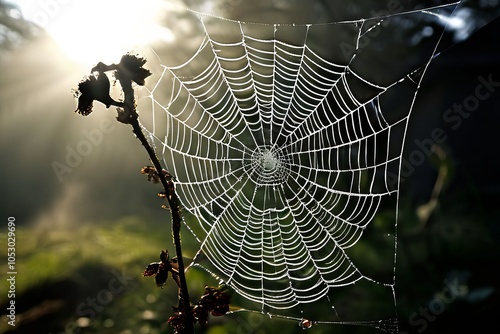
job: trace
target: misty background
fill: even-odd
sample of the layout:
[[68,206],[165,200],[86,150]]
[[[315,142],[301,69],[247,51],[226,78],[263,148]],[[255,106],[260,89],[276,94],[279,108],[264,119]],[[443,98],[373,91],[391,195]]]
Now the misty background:
[[[68,58],[43,27],[27,20],[14,1],[0,1],[0,86],[1,218],[15,217],[17,230],[18,314],[24,314],[18,328],[0,327],[8,333],[56,332],[73,323],[84,333],[126,333],[134,325],[144,333],[172,333],[164,324],[168,316],[160,312],[175,304],[175,293],[158,290],[151,281],[139,277],[118,297],[88,325],[74,311],[85,297],[95,295],[112,278],[111,267],[137,276],[147,263],[158,260],[156,255],[161,248],[172,247],[167,215],[156,195],[158,190],[140,174],[141,167],[149,164],[147,155],[127,125],[116,122],[114,109],[95,104],[93,113],[85,118],[74,112],[76,105],[72,90],[90,69]],[[482,77],[500,83],[500,4],[496,0],[463,2],[455,14],[463,23],[444,34],[442,54],[432,61],[423,80],[410,121],[403,157],[409,161],[411,152],[424,151],[425,161],[414,164],[401,186],[400,233],[396,292],[402,329],[410,333],[451,333],[469,326],[474,329],[494,323],[500,306],[499,277],[494,270],[499,260],[500,222],[500,176],[498,125],[500,121],[500,86],[494,86],[492,93],[465,117],[446,119],[447,111],[475,94]],[[177,5],[238,20],[267,23],[323,23],[371,16],[388,10],[389,1],[342,3],[338,1],[219,1],[166,1],[165,12],[160,14],[161,24],[171,31],[174,38],[168,42],[153,44],[164,60],[174,63],[184,62],[198,45],[200,31],[194,15],[181,9]],[[277,328],[286,328],[288,332],[303,330],[294,323],[260,320],[259,326],[244,326],[235,318],[215,319],[210,333],[235,332],[235,325],[249,332],[265,333]],[[412,314],[429,305],[444,289],[446,280],[458,280],[465,292],[451,302],[431,321]],[[434,152],[427,153],[416,142],[426,142],[438,127],[447,137]],[[401,43],[418,43],[418,37],[410,32]],[[110,13],[109,34],[113,39],[113,19],[121,9],[116,7],[116,13]],[[318,326],[311,329],[311,333],[328,333],[330,328]],[[400,1],[405,10],[419,8],[410,1]],[[69,3],[60,5],[57,15],[63,16]],[[420,5],[438,5],[441,1],[424,1]],[[352,332],[362,333],[367,329],[347,328]],[[197,249],[187,249],[186,256],[193,256]],[[2,272],[7,257],[2,249]],[[6,301],[2,284],[1,306]],[[79,44],[78,48],[87,49],[93,45]],[[1,245],[7,239],[3,229]],[[75,156],[79,149],[88,154]],[[202,285],[195,276],[193,285]],[[135,305],[143,311],[137,316]]]

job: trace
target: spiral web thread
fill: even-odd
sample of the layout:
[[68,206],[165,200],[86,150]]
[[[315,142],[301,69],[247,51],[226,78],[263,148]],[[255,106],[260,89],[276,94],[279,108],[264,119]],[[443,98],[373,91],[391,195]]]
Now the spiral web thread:
[[[199,226],[188,226],[201,245],[189,268],[201,267],[233,288],[238,294],[257,305],[256,311],[278,316],[298,307],[301,313],[288,319],[304,319],[304,306],[322,301],[333,306],[337,288],[349,287],[363,281],[388,289],[395,306],[396,231],[400,165],[408,119],[425,69],[436,53],[435,48],[423,64],[384,84],[368,78],[354,64],[357,53],[341,62],[332,62],[319,55],[309,41],[310,30],[315,25],[257,25],[199,15],[205,34],[202,44],[190,60],[180,66],[170,67],[161,63],[163,71],[155,85],[148,89],[152,104],[150,113],[141,111],[141,121],[164,161],[165,166],[176,178],[176,189],[184,209],[195,216]],[[396,210],[396,218],[385,232],[384,247],[390,250],[386,260],[392,270],[390,278],[378,279],[366,274],[357,264],[354,250],[382,206]],[[384,95],[401,85],[412,91],[402,113],[384,109]],[[361,38],[385,19],[384,18],[332,23],[348,26],[355,34],[356,52]],[[206,21],[231,24],[235,39],[220,39],[210,32]],[[397,331],[397,322],[392,319],[352,322],[392,332]],[[288,42],[278,36],[282,29],[293,30],[304,41],[300,44]],[[315,319],[316,323],[344,323],[333,307],[334,320]],[[422,15],[435,14],[430,8],[416,13]]]

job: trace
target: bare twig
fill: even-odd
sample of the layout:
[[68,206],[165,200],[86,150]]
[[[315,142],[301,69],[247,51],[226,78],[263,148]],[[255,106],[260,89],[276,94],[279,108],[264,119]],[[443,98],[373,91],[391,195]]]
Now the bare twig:
[[171,213],[172,219],[172,233],[176,252],[179,276],[179,311],[185,313],[185,322],[182,334],[190,334],[194,332],[192,313],[189,298],[189,294],[185,274],[185,267],[183,261],[180,232],[182,217],[178,198],[176,194],[172,180],[167,180],[164,173],[162,171],[162,167],[153,149],[144,135],[138,120],[138,115],[136,109],[134,93],[132,85],[132,79],[129,74],[118,69],[116,75],[117,79],[122,87],[124,94],[124,104],[123,109],[119,109],[117,118],[120,122],[131,125],[134,133],[146,150],[155,168],[161,183],[164,189]]
[[[168,251],[162,251],[160,255],[161,262],[154,262],[149,264],[143,273],[146,277],[155,276],[157,285],[164,286],[170,273],[178,288],[179,302],[168,322],[174,329],[176,334],[194,334],[194,322],[199,322],[203,330],[207,324],[209,315],[218,316],[226,314],[229,310],[230,296],[225,286],[213,287],[205,286],[205,293],[196,304],[191,305],[185,274],[185,267],[183,261],[180,232],[182,220],[181,208],[175,189],[171,174],[163,169],[153,148],[146,138],[139,123],[132,81],[140,85],[145,85],[145,78],[151,75],[150,71],[142,67],[147,60],[128,54],[123,56],[119,64],[107,65],[99,62],[91,71],[93,75],[80,82],[75,95],[78,99],[78,107],[76,112],[87,117],[92,111],[94,101],[99,101],[108,107],[112,105],[119,106],[117,120],[122,123],[131,125],[134,133],[146,150],[154,167],[148,166],[144,167],[141,172],[148,175],[148,180],[162,184],[164,192],[159,193],[160,197],[167,199],[171,211],[172,227],[172,234],[175,246],[176,258],[170,259]],[[109,71],[114,71],[124,93],[124,101],[115,101],[109,96],[110,83],[106,73]]]

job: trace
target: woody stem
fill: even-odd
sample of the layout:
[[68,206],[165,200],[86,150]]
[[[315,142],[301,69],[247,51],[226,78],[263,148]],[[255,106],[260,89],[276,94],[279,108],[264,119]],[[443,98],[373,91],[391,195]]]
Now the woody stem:
[[137,137],[145,148],[155,168],[165,192],[168,203],[170,207],[172,222],[172,233],[176,252],[179,276],[179,310],[185,314],[185,319],[184,330],[178,334],[190,334],[194,333],[192,312],[191,312],[188,289],[185,274],[185,267],[183,261],[180,232],[182,217],[178,198],[176,194],[171,180],[167,181],[162,171],[162,167],[157,157],[155,152],[145,137],[138,120],[138,115],[135,106],[135,101],[134,92],[131,79],[118,71],[117,78],[120,82],[124,93],[124,111],[118,116],[118,120],[124,123],[132,124],[133,132]]

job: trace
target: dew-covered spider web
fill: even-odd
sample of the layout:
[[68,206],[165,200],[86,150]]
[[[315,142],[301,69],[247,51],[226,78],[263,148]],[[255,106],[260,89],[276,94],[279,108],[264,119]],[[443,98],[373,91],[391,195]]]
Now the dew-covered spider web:
[[425,70],[437,53],[442,30],[457,4],[453,4],[378,17],[319,24],[259,24],[229,20],[197,13],[202,39],[198,49],[182,65],[170,66],[158,56],[159,72],[139,105],[141,122],[168,170],[176,177],[175,187],[185,213],[196,217],[185,222],[200,246],[187,270],[204,269],[236,292],[236,300],[246,304],[244,309],[300,321],[307,327],[312,323],[350,324],[371,326],[388,332],[397,332],[395,287],[396,281],[397,221],[400,169],[407,126]]

